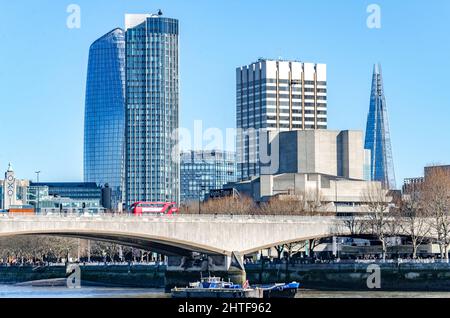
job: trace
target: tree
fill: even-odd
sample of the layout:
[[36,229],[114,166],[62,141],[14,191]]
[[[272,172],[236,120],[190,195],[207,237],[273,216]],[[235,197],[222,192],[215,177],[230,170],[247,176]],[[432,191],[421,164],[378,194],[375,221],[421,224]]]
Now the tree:
[[352,215],[343,219],[343,224],[344,228],[348,230],[352,236],[363,234],[365,231],[367,224],[363,216],[357,216],[353,213]]
[[[232,197],[221,198],[211,199],[206,201],[201,204],[201,214],[224,214],[245,215],[254,214],[259,212],[254,202],[251,198],[245,197],[236,198]],[[180,214],[198,214],[198,203],[192,202],[187,204],[180,207]]]
[[450,171],[440,167],[432,167],[427,174],[423,187],[423,200],[424,208],[427,212],[429,216],[433,219],[432,226],[435,235],[436,235],[441,252],[441,258],[448,260],[449,258],[448,253],[448,249],[450,242]]
[[424,243],[424,242],[430,234],[432,229],[432,226],[427,209],[423,208],[424,201],[422,191],[414,187],[408,194],[403,196],[398,211],[398,223],[403,234],[404,234],[411,238],[413,259],[417,259],[417,250],[420,245]]
[[387,190],[383,188],[380,183],[371,183],[364,192],[363,195],[364,201],[367,205],[366,207],[368,211],[365,221],[368,230],[372,231],[372,233],[380,242],[382,246],[382,258],[384,262],[386,258],[388,238],[394,234],[395,234],[395,224],[390,213],[390,200],[387,195]]

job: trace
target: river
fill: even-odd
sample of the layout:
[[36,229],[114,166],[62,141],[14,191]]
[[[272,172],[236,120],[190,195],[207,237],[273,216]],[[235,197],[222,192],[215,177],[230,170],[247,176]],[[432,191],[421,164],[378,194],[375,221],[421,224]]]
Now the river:
[[[0,298],[170,298],[170,294],[165,294],[163,289],[116,288],[106,287],[83,287],[79,289],[71,289],[64,287],[22,287],[11,285],[0,285]],[[450,292],[421,292],[369,291],[328,291],[302,290],[297,294],[296,298],[424,298],[450,298]]]

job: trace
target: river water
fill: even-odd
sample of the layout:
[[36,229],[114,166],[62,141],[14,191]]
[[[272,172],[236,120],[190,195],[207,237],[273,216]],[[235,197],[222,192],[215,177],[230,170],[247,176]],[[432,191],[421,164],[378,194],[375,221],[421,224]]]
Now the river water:
[[[170,294],[165,294],[163,289],[116,288],[104,287],[83,287],[79,289],[71,289],[64,287],[21,287],[10,285],[0,285],[0,298],[170,298]],[[389,292],[381,291],[377,292],[367,291],[362,292],[358,291],[326,291],[302,290],[297,294],[296,298],[450,298],[450,292]]]

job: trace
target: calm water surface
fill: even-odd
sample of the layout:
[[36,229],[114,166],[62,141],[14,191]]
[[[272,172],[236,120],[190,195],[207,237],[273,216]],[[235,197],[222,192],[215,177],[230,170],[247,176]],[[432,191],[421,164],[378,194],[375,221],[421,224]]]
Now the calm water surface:
[[79,289],[71,289],[64,287],[22,287],[10,285],[0,285],[0,298],[130,298],[167,298],[171,296],[169,294],[165,294],[163,289],[150,289],[128,288],[95,287],[82,287]]
[[[83,287],[79,289],[70,289],[63,287],[21,287],[10,285],[0,285],[0,298],[170,298],[170,294],[165,294],[163,289],[114,288],[106,287]],[[296,298],[406,298],[450,298],[450,292],[373,292],[367,291],[363,292],[353,291],[325,291],[303,290],[297,294]]]

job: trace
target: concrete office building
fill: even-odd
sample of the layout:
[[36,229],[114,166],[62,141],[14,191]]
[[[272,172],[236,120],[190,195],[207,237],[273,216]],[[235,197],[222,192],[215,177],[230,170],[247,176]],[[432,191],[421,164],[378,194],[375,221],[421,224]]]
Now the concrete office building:
[[424,168],[424,176],[422,177],[410,178],[405,179],[403,184],[402,191],[405,194],[409,194],[414,191],[419,191],[423,185],[432,175],[432,173],[441,171],[442,172],[447,175],[450,180],[450,165],[436,165],[434,166],[428,166]]
[[179,153],[177,147],[178,140],[173,135],[179,126],[179,81],[178,58],[178,20],[164,17],[160,13],[151,15],[129,14],[125,16],[126,29],[125,33],[126,51],[126,91],[125,166],[125,175],[126,201],[127,207],[138,201],[172,201],[179,202]]
[[236,73],[237,88],[236,86],[237,100],[236,114],[237,138],[236,144],[237,150],[238,172],[240,180],[245,180],[260,174],[260,152],[265,152],[266,139],[263,132],[272,131],[282,131],[316,129],[327,129],[327,88],[326,65],[322,64],[304,63],[296,61],[261,59],[252,64],[237,68]]
[[313,200],[320,200],[323,210],[344,213],[363,212],[364,195],[371,186],[381,186],[380,182],[367,181],[368,172],[371,166],[367,164],[371,152],[364,149],[363,131],[355,131],[311,130],[306,131],[270,132],[270,146],[272,150],[271,165],[261,165],[261,176],[249,180],[227,185],[226,187],[233,187],[242,194],[252,197],[256,201],[267,201],[277,196],[306,197]]

